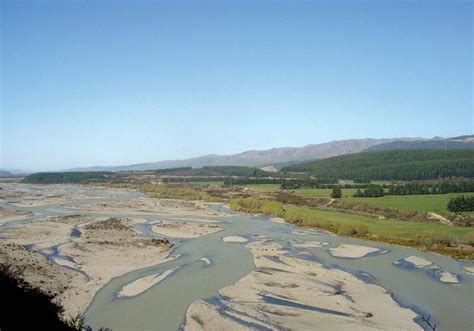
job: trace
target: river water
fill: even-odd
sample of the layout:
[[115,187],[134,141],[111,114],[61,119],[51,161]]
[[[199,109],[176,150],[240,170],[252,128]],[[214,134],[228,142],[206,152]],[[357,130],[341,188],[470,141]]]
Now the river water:
[[[118,330],[176,330],[183,326],[186,308],[197,299],[217,297],[220,289],[232,284],[255,269],[251,255],[245,248],[245,244],[225,243],[222,238],[231,235],[242,236],[252,241],[265,236],[283,245],[290,253],[312,258],[330,267],[341,268],[367,281],[377,284],[394,293],[394,298],[401,304],[431,318],[438,326],[437,330],[474,330],[474,276],[463,271],[462,266],[474,264],[409,248],[336,236],[325,232],[306,230],[291,225],[270,222],[267,216],[231,213],[226,207],[214,206],[227,213],[226,217],[210,217],[221,222],[224,231],[193,239],[173,240],[175,247],[172,253],[179,258],[152,267],[131,272],[112,280],[98,292],[85,314],[85,322],[95,328],[103,326]],[[149,275],[161,273],[174,268],[178,268],[170,276],[140,295],[125,298],[116,296],[122,287],[139,278]],[[124,190],[112,195],[102,189],[63,185],[65,192],[76,192],[78,188],[95,197],[81,200],[80,204],[133,199],[139,196],[137,192]],[[354,244],[379,248],[385,254],[375,254],[357,259],[332,257],[328,250],[340,244]],[[65,207],[79,202],[71,200],[66,204],[44,206],[24,209],[34,211],[36,215],[5,223],[3,227],[13,226],[18,223],[37,220],[46,216],[62,214],[69,210]],[[438,268],[411,269],[409,265],[393,263],[413,255],[432,261]],[[317,240],[330,244],[321,248],[295,248],[291,243]],[[439,279],[439,273],[444,269],[459,278],[459,284],[442,283]],[[159,214],[151,216],[138,216],[152,222],[180,217]],[[144,236],[155,236],[145,223],[135,226]],[[0,200],[0,207],[9,208],[8,201]],[[200,258],[208,258],[212,264],[204,263]],[[107,215],[100,216],[121,216],[115,214]],[[23,189],[32,189],[23,185]]]

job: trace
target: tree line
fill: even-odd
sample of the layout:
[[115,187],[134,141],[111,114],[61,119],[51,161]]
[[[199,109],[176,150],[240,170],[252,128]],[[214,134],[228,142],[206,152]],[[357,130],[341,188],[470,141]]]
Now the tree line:
[[459,180],[455,179],[453,180],[443,180],[438,182],[430,183],[410,183],[394,185],[390,185],[387,194],[390,195],[403,195],[426,194],[436,194],[457,193],[474,192],[474,179],[461,179]]
[[[474,179],[455,179],[453,180],[443,180],[438,182],[428,183],[413,183],[385,185],[381,185],[371,184],[366,187],[365,190],[358,189],[353,196],[355,197],[381,197],[385,195],[412,195],[435,194],[474,192]],[[387,192],[384,188],[388,188]]]
[[155,174],[163,175],[190,176],[221,176],[256,177],[265,177],[278,176],[277,174],[268,172],[261,169],[255,167],[239,166],[205,166],[201,168],[184,167],[163,169],[155,170]]
[[24,183],[51,184],[58,183],[80,183],[94,181],[103,180],[113,175],[113,172],[41,172],[26,176],[23,180]]

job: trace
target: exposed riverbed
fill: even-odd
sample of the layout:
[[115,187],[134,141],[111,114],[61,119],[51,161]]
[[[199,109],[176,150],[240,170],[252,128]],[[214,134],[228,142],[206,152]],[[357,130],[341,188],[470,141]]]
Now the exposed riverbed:
[[[187,307],[202,298],[212,302],[220,299],[218,291],[237,282],[255,269],[253,256],[245,246],[262,240],[268,240],[279,244],[287,256],[317,261],[328,267],[342,269],[355,275],[362,280],[382,286],[393,294],[398,303],[426,316],[430,314],[440,330],[474,330],[473,314],[474,276],[463,267],[474,265],[450,258],[409,248],[336,236],[326,232],[297,228],[293,225],[270,222],[268,217],[260,215],[245,215],[233,213],[223,206],[213,205],[220,215],[208,214],[207,220],[218,223],[224,230],[194,238],[169,238],[175,245],[171,258],[157,265],[127,273],[108,282],[95,296],[85,314],[86,323],[96,328],[103,326],[118,330],[175,330],[184,326]],[[44,198],[44,186],[2,184],[3,187],[28,192],[25,196],[13,196],[0,199],[0,208],[18,211],[17,215],[0,219],[0,238],[5,229],[27,222],[34,222],[50,216],[79,213],[91,216],[141,218],[133,227],[143,236],[153,238],[164,238],[151,230],[160,222],[176,220],[181,221],[203,218],[188,213],[184,215],[142,208],[133,209],[125,214],[118,209],[110,208],[110,203],[140,199],[141,194],[130,190],[115,190],[69,185],[51,186],[50,190],[56,189],[48,198]],[[59,257],[64,261],[73,262],[66,256],[55,253],[53,246],[52,257]],[[227,237],[241,237],[247,240],[223,241]],[[64,267],[73,270],[74,264],[65,263]],[[66,201],[58,197],[61,193],[69,197]],[[109,208],[100,209],[100,203],[108,204]],[[36,190],[43,198],[34,199]],[[273,304],[278,305],[282,300],[272,299]],[[78,236],[77,227],[70,237]],[[41,247],[41,253],[47,252],[47,247]],[[135,286],[145,286],[142,290]],[[95,208],[86,208],[91,204]]]

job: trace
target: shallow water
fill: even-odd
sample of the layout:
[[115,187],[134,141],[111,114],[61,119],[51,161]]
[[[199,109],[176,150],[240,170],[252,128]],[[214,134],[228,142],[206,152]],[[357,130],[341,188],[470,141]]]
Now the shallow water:
[[[224,243],[221,238],[231,235],[243,236],[251,241],[258,240],[258,236],[267,236],[283,245],[289,254],[317,260],[325,265],[344,269],[367,281],[380,285],[394,293],[394,297],[401,305],[410,307],[425,315],[430,314],[432,319],[438,326],[437,330],[473,330],[474,276],[463,272],[462,265],[467,263],[450,258],[409,248],[336,236],[328,233],[301,229],[292,233],[296,229],[293,225],[269,222],[267,216],[232,214],[225,217],[211,217],[222,222],[223,231],[198,238],[183,240],[173,240],[176,246],[172,254],[182,254],[179,258],[156,266],[132,272],[112,280],[98,292],[85,315],[86,323],[96,328],[103,326],[118,330],[177,330],[183,325],[186,308],[197,299],[218,300],[218,290],[234,283],[254,269],[252,256],[245,248],[245,244],[235,243]],[[459,276],[460,284],[446,284],[439,281],[429,269],[408,269],[392,263],[411,255],[419,256],[431,261],[442,269]],[[158,274],[177,267],[176,271],[161,282],[136,297],[117,298],[117,294],[123,286],[139,278],[153,274]],[[382,254],[374,254],[358,259],[338,258],[330,255],[327,249],[335,247],[339,244],[355,244],[379,248],[389,252]],[[133,199],[139,197],[139,193],[125,190],[113,195],[96,188],[81,187],[82,192],[94,194],[98,198],[81,200],[80,203],[94,203],[98,201]],[[61,206],[50,205],[25,209],[43,214],[4,224],[5,228],[26,221],[33,221],[51,215],[61,214],[63,210]],[[291,246],[290,241],[327,241],[330,245],[320,248],[298,248]],[[139,216],[149,222],[178,218],[158,214],[154,216]],[[154,235],[150,231],[150,226],[145,223],[136,225],[136,229],[146,235]],[[77,190],[77,186],[62,185],[61,189],[69,193]],[[210,266],[199,259],[208,258],[211,262]],[[69,205],[77,204],[79,201],[69,201]],[[5,205],[5,201],[0,200],[0,205]],[[121,216],[119,215],[104,215],[100,216]],[[215,207],[223,210],[227,208]]]
[[[309,231],[307,237],[290,233],[294,227],[290,225],[272,223],[264,216],[235,215],[233,218],[223,218],[225,231],[195,239],[182,241],[172,254],[184,254],[179,259],[151,268],[131,273],[113,280],[98,293],[86,314],[86,321],[95,327],[106,326],[111,327],[115,330],[144,329],[176,330],[182,325],[187,307],[194,301],[201,298],[209,298],[218,295],[218,290],[233,283],[254,269],[251,254],[244,248],[245,244],[229,243],[222,242],[222,238],[229,235],[239,235],[256,241],[256,234],[266,236],[279,242],[292,253],[307,252],[311,253],[313,258],[329,266],[342,268],[362,278],[380,285],[393,292],[397,301],[404,306],[412,307],[418,312],[426,315],[430,314],[440,330],[472,330],[474,326],[472,305],[474,296],[472,276],[461,273],[461,263],[453,259],[408,248],[344,238],[325,233],[315,234]],[[417,255],[432,261],[440,267],[454,274],[460,275],[460,284],[452,285],[442,283],[422,270],[417,269],[409,270],[398,267],[392,262],[411,255]],[[162,272],[178,266],[182,266],[176,273],[137,297],[122,299],[116,299],[116,294],[123,286],[141,277]],[[336,246],[340,243],[349,243],[381,248],[389,251],[385,254],[373,255],[358,259],[336,258],[328,254],[328,248]],[[289,242],[294,239],[303,240],[316,240],[330,242],[328,247],[298,249],[290,246]],[[199,259],[203,257],[208,257],[212,262],[211,266],[204,266]]]

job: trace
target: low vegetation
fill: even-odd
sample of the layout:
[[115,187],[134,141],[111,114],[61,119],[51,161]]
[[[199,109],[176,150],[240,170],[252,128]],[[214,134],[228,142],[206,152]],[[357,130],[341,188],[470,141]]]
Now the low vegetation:
[[141,191],[151,197],[156,198],[178,199],[191,200],[200,200],[213,202],[214,201],[221,201],[216,197],[211,195],[204,191],[196,189],[192,186],[165,185],[162,184],[147,184],[139,187],[140,191]]

